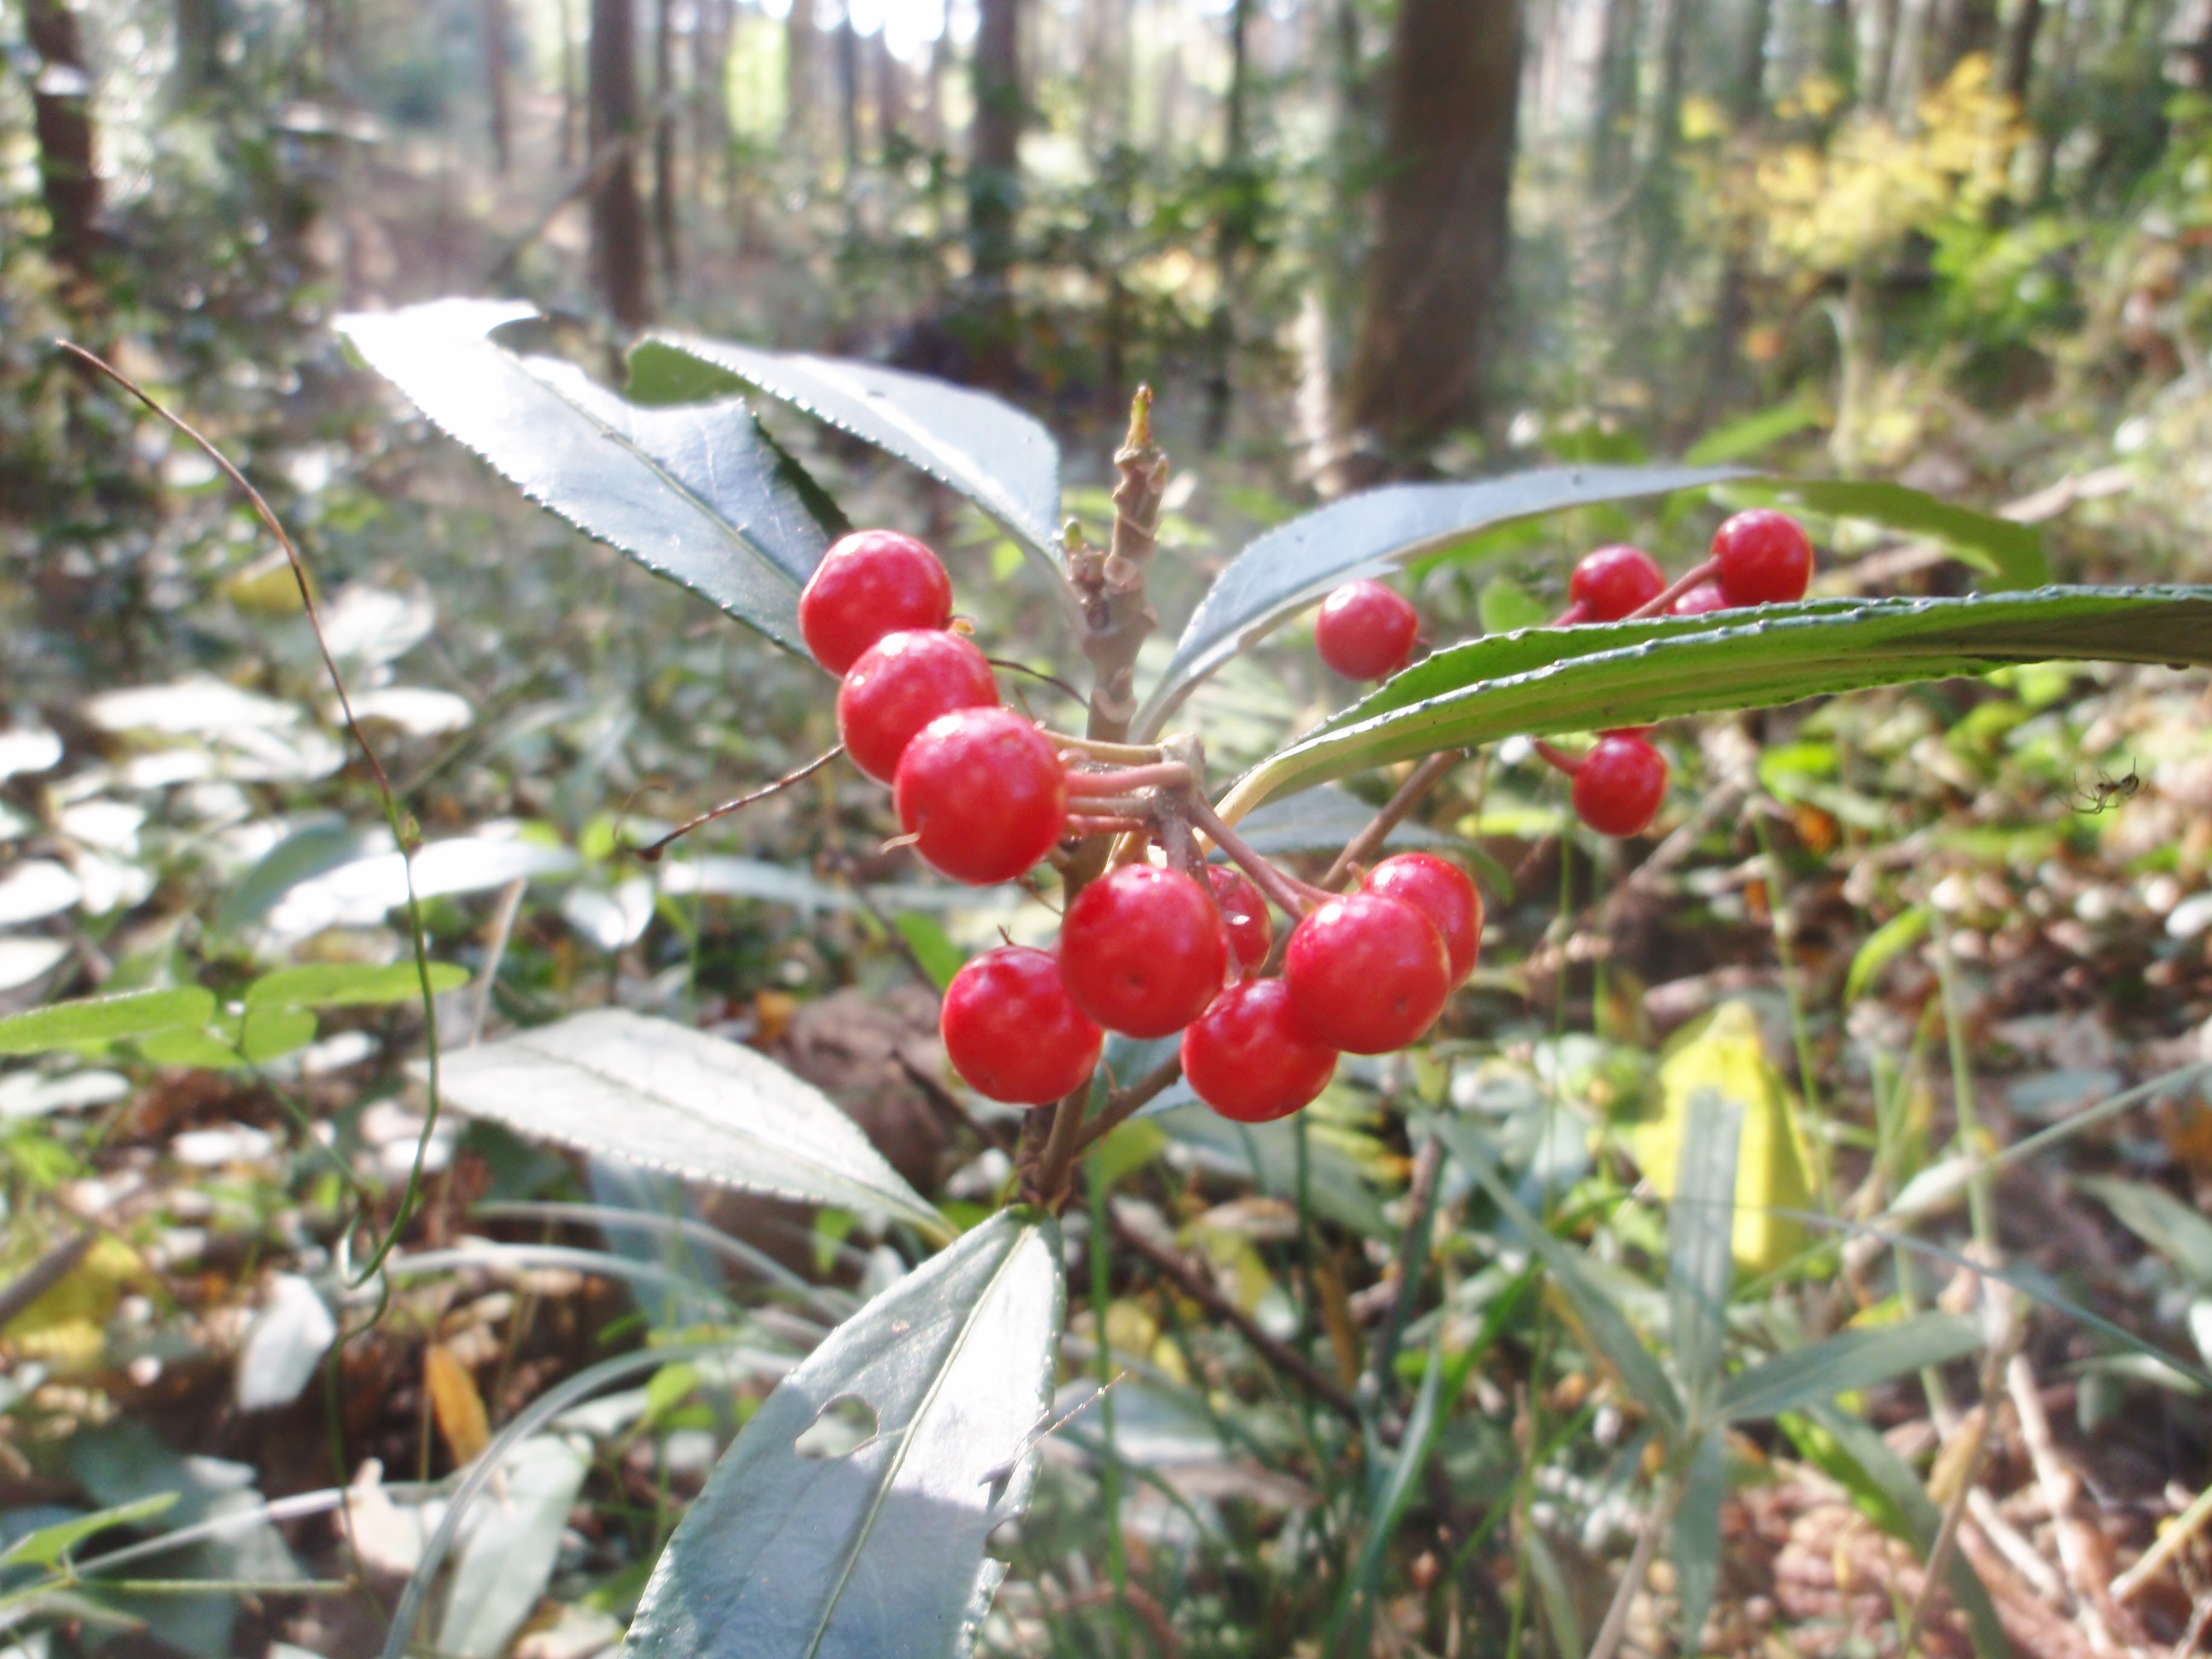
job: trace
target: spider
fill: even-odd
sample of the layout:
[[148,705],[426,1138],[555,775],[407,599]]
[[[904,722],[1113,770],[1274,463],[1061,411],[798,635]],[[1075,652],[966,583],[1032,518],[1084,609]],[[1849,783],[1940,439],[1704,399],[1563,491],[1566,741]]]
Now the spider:
[[2124,777],[2117,780],[2112,778],[2100,769],[2097,781],[2086,791],[2080,793],[2081,799],[2069,795],[2069,806],[2075,811],[2098,815],[2133,797],[2140,789],[2142,782],[2131,757],[2130,770]]

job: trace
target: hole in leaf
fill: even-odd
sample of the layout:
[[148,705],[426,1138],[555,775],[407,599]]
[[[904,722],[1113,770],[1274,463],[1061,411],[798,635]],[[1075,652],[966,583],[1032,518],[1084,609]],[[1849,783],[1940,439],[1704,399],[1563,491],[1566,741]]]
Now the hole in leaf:
[[793,1448],[798,1455],[809,1458],[837,1458],[846,1456],[876,1437],[879,1423],[874,1409],[861,1397],[848,1394],[838,1395],[824,1405],[807,1428],[797,1437]]

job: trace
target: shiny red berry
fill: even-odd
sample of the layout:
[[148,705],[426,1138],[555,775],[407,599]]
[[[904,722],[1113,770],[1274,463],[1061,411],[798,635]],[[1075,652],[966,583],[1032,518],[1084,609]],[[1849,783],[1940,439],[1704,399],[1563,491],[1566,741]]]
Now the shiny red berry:
[[1770,509],[1752,509],[1735,514],[1723,523],[1713,538],[1711,554],[1719,564],[1718,582],[1729,606],[1796,601],[1805,596],[1813,567],[1813,550],[1802,527],[1789,515]]
[[1668,777],[1667,763],[1656,749],[1638,737],[1609,732],[1601,737],[1576,771],[1571,793],[1576,814],[1586,825],[1603,835],[1621,838],[1639,834],[1652,823],[1664,798]]
[[798,619],[807,646],[825,668],[842,676],[868,647],[890,633],[903,629],[945,629],[951,621],[952,592],[949,576],[933,552],[918,539],[889,530],[863,530],[845,536],[830,548],[800,592]]
[[1395,672],[1407,663],[1419,631],[1419,617],[1411,603],[1381,582],[1363,578],[1340,586],[1324,599],[1316,623],[1316,646],[1324,663],[1337,673],[1352,679],[1379,679]]
[[1698,615],[1722,611],[1729,608],[1729,602],[1717,581],[1705,581],[1692,586],[1677,598],[1670,608],[1670,615]]
[[1069,992],[1085,1013],[1109,1030],[1139,1039],[1163,1036],[1181,1030],[1203,1012],[1224,984],[1230,948],[1227,934],[1211,896],[1190,876],[1164,867],[1137,863],[1116,867],[1085,888],[1068,908],[1062,924],[1059,956]]
[[1266,960],[1273,942],[1272,919],[1265,901],[1255,885],[1239,872],[1227,866],[1208,865],[1206,874],[1237,958],[1246,973],[1256,972]]
[[1462,984],[1473,971],[1478,957],[1484,913],[1482,901],[1474,883],[1458,866],[1431,854],[1413,853],[1390,856],[1375,867],[1360,890],[1408,903],[1425,915],[1445,943],[1452,986]]
[[1619,621],[1656,597],[1666,586],[1665,576],[1647,553],[1630,544],[1601,547],[1584,556],[1577,564],[1570,579],[1570,602],[1583,611],[1582,620],[1599,622]]
[[1288,988],[1281,979],[1252,979],[1224,990],[1182,1036],[1181,1060],[1184,1076],[1200,1099],[1222,1116],[1241,1122],[1263,1122],[1282,1118],[1306,1105],[1324,1091],[1334,1073],[1337,1052],[1304,1036],[1291,1014]]
[[1449,958],[1439,932],[1418,908],[1396,899],[1362,891],[1326,902],[1298,922],[1287,944],[1283,975],[1298,1027],[1309,1039],[1344,1051],[1371,1054],[1394,1051],[1413,1042],[1436,1019],[1450,990]]
[[900,822],[926,862],[954,878],[980,886],[1014,879],[1045,857],[1061,834],[1066,811],[1066,773],[1054,746],[1031,720],[1004,707],[958,709],[934,719],[907,745],[896,769],[893,797]]
[[989,665],[981,651],[967,639],[946,631],[913,629],[890,633],[865,651],[843,678],[836,703],[839,732],[850,757],[864,773],[884,782],[891,781],[907,744],[934,718],[960,708],[996,706],[1000,698]]
[[973,1089],[992,1099],[1021,1105],[1040,1105],[1064,1097],[1089,1079],[1103,1047],[1103,1033],[1068,996],[1057,959],[1049,952],[1028,947],[1005,946],[971,959],[959,969],[945,989],[939,1026],[948,1057],[956,1071]]

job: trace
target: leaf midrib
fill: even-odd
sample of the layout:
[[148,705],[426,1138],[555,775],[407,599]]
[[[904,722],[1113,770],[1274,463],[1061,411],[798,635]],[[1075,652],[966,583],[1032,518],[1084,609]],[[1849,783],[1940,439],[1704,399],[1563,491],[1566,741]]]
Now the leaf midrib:
[[1023,1245],[1037,1227],[1034,1222],[1021,1225],[975,1300],[923,1399],[900,1434],[895,1452],[884,1468],[873,1499],[847,1552],[804,1654],[804,1659],[816,1659],[846,1587],[872,1534],[872,1531],[922,1425],[1001,1280],[1019,1257]]

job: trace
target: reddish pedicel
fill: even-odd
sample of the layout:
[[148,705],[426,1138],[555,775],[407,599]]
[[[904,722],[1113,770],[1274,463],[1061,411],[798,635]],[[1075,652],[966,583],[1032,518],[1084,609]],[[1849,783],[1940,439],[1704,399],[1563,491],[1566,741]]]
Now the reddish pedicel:
[[1272,920],[1265,901],[1255,885],[1239,872],[1224,865],[1208,865],[1206,873],[1237,957],[1245,972],[1256,972],[1267,959],[1273,940]]
[[1670,609],[1670,615],[1698,615],[1722,611],[1729,608],[1729,602],[1717,581],[1705,581],[1687,590],[1674,600]]

